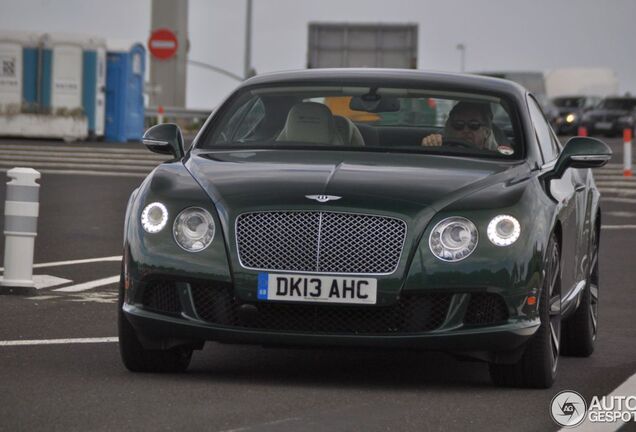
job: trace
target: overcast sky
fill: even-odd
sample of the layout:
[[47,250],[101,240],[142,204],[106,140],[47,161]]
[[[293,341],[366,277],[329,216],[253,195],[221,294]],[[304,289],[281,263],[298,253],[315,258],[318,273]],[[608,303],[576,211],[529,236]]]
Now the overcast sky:
[[[419,25],[418,68],[458,72],[460,67],[460,57],[455,45],[463,42],[466,46],[466,70],[543,70],[573,66],[599,66],[612,68],[618,76],[620,91],[636,92],[636,0],[316,0],[253,0],[252,66],[260,73],[278,70],[305,68],[307,55],[307,26],[310,21],[393,23],[415,23]],[[150,0],[0,0],[0,29],[46,32],[72,32],[92,34],[109,39],[126,39],[146,43],[150,30]],[[189,0],[190,58],[215,65],[242,76],[245,14],[245,0]],[[238,82],[207,70],[188,66],[187,106],[209,108],[217,104]]]

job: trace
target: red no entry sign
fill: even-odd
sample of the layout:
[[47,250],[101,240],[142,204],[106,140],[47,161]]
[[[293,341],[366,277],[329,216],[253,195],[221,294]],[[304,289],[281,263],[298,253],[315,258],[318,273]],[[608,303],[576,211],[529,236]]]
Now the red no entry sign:
[[175,34],[170,30],[163,27],[152,32],[148,42],[148,47],[152,56],[159,59],[169,59],[176,53],[178,46],[178,42]]

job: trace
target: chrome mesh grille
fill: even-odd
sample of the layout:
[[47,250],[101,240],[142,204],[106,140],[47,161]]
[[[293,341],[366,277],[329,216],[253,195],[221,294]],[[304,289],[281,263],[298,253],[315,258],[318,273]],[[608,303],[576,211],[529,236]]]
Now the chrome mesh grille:
[[244,214],[237,219],[236,234],[239,258],[243,266],[250,269],[332,273],[350,273],[383,274],[392,273],[398,265],[406,234],[406,224],[402,220],[382,216],[329,212],[261,212]]

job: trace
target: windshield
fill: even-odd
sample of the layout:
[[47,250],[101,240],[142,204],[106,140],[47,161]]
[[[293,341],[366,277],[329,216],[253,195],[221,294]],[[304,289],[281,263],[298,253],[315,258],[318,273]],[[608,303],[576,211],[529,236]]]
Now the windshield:
[[599,108],[605,109],[626,110],[632,110],[636,105],[636,99],[615,98],[617,99],[607,99],[603,100],[599,106]]
[[518,158],[522,155],[519,135],[510,106],[500,98],[486,95],[403,88],[310,86],[281,87],[277,86],[243,90],[232,98],[220,111],[220,118],[214,125],[213,131],[198,148],[291,148],[308,149],[440,153],[481,157]]

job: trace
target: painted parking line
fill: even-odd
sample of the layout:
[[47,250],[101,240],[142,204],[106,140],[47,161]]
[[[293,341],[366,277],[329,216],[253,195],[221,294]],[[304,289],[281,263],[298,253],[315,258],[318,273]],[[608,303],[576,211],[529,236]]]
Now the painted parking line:
[[636,225],[604,225],[600,228],[603,229],[617,230],[622,229],[636,229]]
[[[120,254],[119,256],[114,256],[94,258],[82,259],[74,260],[60,261],[45,263],[34,264],[32,268],[41,268],[62,266],[80,264],[111,261],[115,262],[123,260]],[[0,266],[0,271],[4,271],[4,268]]]
[[24,340],[16,340],[0,341],[0,346],[23,346],[46,345],[73,344],[107,343],[118,342],[118,337],[98,337],[96,338],[81,338],[59,339]]
[[67,287],[55,289],[52,291],[61,292],[79,292],[84,291],[102,286],[114,284],[119,282],[121,276],[118,275],[96,280],[78,284]]

